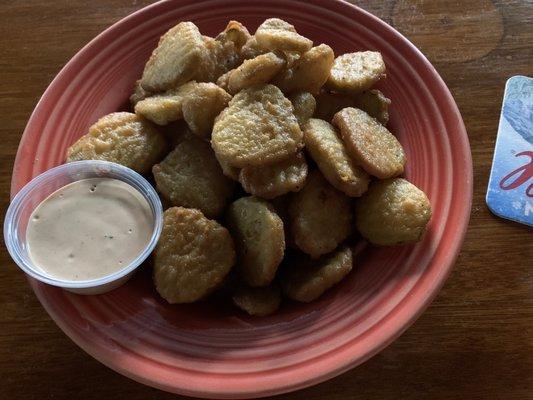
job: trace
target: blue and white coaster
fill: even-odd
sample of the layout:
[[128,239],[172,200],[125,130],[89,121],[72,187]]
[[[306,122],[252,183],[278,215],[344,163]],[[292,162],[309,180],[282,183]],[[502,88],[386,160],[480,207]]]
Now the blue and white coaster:
[[486,198],[487,205],[495,215],[531,226],[533,226],[533,78],[522,76],[514,76],[507,81],[504,96],[495,150]]

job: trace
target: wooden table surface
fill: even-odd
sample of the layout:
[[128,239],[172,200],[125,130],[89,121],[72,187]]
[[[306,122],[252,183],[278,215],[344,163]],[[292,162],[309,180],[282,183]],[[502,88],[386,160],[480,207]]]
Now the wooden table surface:
[[[298,399],[533,399],[533,238],[531,229],[493,216],[484,202],[505,81],[514,74],[533,75],[533,3],[529,0],[386,0],[376,1],[364,0],[356,3],[383,19],[404,34],[428,56],[450,88],[462,113],[468,131],[474,163],[474,199],[471,219],[465,243],[451,276],[434,302],[416,323],[393,344],[363,365],[323,384],[277,398]],[[149,3],[137,0],[54,0],[3,0],[0,4],[0,138],[0,183],[2,216],[8,204],[12,167],[19,140],[27,120],[38,99],[57,72],[85,43],[114,22]],[[0,257],[0,399],[175,399],[179,397],[138,384],[101,365],[73,344],[50,319],[33,294],[25,279],[2,246]]]

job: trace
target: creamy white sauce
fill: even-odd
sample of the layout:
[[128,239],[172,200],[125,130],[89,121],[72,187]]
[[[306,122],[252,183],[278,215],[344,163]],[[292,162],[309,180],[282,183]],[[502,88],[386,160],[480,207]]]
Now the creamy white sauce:
[[120,180],[108,178],[95,178],[74,182],[59,189],[39,204],[30,217],[27,228],[26,235],[29,255],[34,264],[53,277],[65,280],[89,280],[107,276],[124,268],[146,248],[152,234],[154,222],[149,203],[135,188]]

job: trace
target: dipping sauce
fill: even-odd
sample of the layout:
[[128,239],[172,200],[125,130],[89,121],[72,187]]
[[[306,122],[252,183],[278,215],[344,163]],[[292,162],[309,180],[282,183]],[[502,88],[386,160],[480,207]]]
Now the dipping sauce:
[[29,255],[32,261],[46,273],[56,278],[66,280],[90,280],[110,275],[124,268],[140,254],[149,243],[153,231],[154,221],[149,203],[135,188],[120,180],[109,178],[94,178],[74,182],[59,189],[43,201],[33,212],[28,223],[26,234]]

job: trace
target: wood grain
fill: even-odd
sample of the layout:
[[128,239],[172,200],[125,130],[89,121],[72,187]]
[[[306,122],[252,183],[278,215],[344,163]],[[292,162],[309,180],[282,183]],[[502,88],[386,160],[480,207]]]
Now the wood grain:
[[[496,218],[488,210],[484,201],[505,80],[514,74],[533,75],[533,3],[528,0],[456,0],[378,0],[355,2],[396,27],[426,53],[450,88],[461,110],[468,132],[473,154],[475,187],[471,221],[465,244],[450,278],[436,300],[416,323],[392,345],[362,366],[318,386],[277,398],[295,399],[533,399],[533,246],[530,228]],[[0,108],[1,112],[0,183],[2,216],[8,204],[11,170],[20,137],[26,122],[39,97],[62,66],[85,44],[103,29],[150,2],[130,0],[55,1],[3,0],[0,6]],[[2,247],[0,259],[0,399],[175,399],[179,397],[138,384],[106,368],[79,349],[64,335],[43,310],[20,272]],[[451,28],[447,37],[444,28]]]

